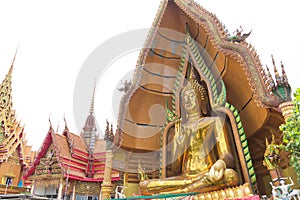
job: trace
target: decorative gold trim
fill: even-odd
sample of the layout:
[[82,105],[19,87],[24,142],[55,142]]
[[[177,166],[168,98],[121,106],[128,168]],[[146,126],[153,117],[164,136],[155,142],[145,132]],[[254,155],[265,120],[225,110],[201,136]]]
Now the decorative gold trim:
[[280,104],[279,107],[282,112],[282,114],[286,122],[287,122],[288,118],[292,116],[294,109],[294,104],[291,100],[290,102],[285,102]]
[[168,2],[168,0],[162,0],[160,4],[159,8],[154,21],[151,28],[146,40],[144,44],[144,47],[140,52],[137,62],[136,67],[133,78],[132,83],[129,89],[124,95],[121,99],[119,106],[118,126],[121,130],[120,140],[117,145],[121,145],[122,143],[122,132],[124,124],[123,122],[125,118],[126,112],[128,109],[129,102],[132,96],[137,89],[138,89],[141,78],[142,72],[143,72],[142,67],[145,63],[147,56],[149,52],[149,48],[145,48],[147,47],[152,43],[155,35],[156,35],[157,29],[161,22],[163,14],[164,15]]
[[216,49],[224,54],[233,58],[239,63],[240,63],[244,70],[250,87],[253,92],[254,99],[257,105],[264,107],[272,106],[277,107],[281,101],[278,99],[269,92],[265,84],[267,77],[266,73],[262,67],[259,57],[256,51],[252,45],[245,42],[239,43],[233,43],[225,40],[228,36],[224,29],[222,24],[214,14],[210,13],[202,7],[196,3],[192,1],[182,0],[173,0],[178,6],[181,9],[194,21],[198,24],[202,26],[208,35],[211,43]]
[[195,196],[195,199],[203,200],[220,199],[231,199],[247,197],[255,195],[251,192],[251,188],[248,183],[243,184],[245,185],[241,185],[236,187],[228,188],[221,190],[214,191],[200,194]]

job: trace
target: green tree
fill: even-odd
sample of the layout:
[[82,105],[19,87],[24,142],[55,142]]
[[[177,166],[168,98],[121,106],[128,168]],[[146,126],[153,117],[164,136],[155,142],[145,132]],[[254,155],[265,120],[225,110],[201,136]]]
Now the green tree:
[[283,143],[280,145],[282,149],[289,152],[290,154],[290,163],[294,168],[297,175],[297,180],[300,185],[300,88],[298,88],[294,94],[294,108],[292,116],[288,118],[286,123],[280,126],[280,130],[283,131]]

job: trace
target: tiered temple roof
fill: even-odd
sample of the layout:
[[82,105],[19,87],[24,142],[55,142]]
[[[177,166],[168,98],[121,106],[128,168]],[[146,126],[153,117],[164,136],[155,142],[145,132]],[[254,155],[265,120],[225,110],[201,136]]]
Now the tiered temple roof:
[[[105,166],[105,140],[97,140],[93,154],[93,162],[91,166],[89,166],[89,154],[84,139],[78,135],[71,132],[66,127],[62,134],[55,133],[54,129],[51,126],[50,128],[33,164],[30,168],[25,176],[25,179],[42,179],[63,178],[67,178],[75,180],[93,182],[101,182],[103,179],[104,170]],[[45,165],[47,165],[47,158],[50,163],[47,167],[53,169],[45,173],[44,171],[39,171],[40,168],[45,169]],[[113,180],[119,180],[119,173],[115,171],[113,173]],[[54,160],[50,162],[49,160]]]
[[[79,135],[70,132],[66,124],[65,128],[62,134],[56,133],[52,127],[50,122],[50,128],[33,164],[29,169],[24,178],[31,180],[42,180],[46,182],[52,179],[64,178],[68,178],[68,180],[73,180],[89,182],[102,182],[104,177],[104,173],[106,158],[106,144],[104,140],[98,138],[98,137],[93,109],[94,101],[94,96],[93,98],[89,116],[87,118],[83,132]],[[119,180],[119,172],[113,170],[112,175],[112,181]]]

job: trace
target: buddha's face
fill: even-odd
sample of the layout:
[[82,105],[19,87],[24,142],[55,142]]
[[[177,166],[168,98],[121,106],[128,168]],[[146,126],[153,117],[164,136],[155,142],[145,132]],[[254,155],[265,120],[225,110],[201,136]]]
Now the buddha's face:
[[183,100],[182,102],[184,107],[188,113],[192,113],[197,112],[197,106],[198,108],[197,104],[198,102],[197,97],[194,90],[191,88],[188,89],[183,92]]

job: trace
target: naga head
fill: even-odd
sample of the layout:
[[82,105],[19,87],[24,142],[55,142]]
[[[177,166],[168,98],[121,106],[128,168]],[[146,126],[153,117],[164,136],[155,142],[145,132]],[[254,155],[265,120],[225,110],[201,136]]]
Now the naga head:
[[267,66],[268,78],[268,88],[271,92],[274,95],[279,99],[281,103],[291,101],[291,94],[292,92],[291,87],[288,82],[288,80],[284,67],[283,63],[281,62],[282,73],[280,77],[278,70],[277,72],[277,70],[275,62],[273,55],[272,56],[272,62],[274,67],[274,71],[276,83],[274,81],[270,72],[269,68]]

